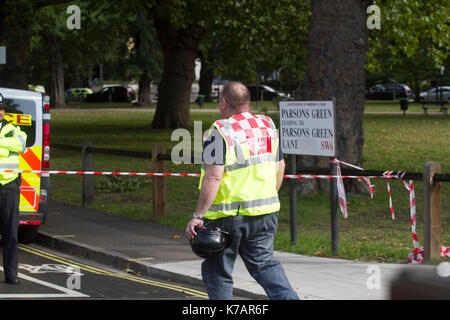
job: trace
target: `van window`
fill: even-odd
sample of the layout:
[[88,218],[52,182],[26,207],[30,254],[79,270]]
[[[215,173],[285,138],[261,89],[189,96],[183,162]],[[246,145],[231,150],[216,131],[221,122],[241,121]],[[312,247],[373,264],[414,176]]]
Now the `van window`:
[[5,119],[11,122],[16,125],[19,125],[21,130],[27,134],[26,148],[30,147],[35,144],[36,134],[36,107],[34,102],[29,100],[19,99],[5,99],[4,102],[6,102],[5,115]]

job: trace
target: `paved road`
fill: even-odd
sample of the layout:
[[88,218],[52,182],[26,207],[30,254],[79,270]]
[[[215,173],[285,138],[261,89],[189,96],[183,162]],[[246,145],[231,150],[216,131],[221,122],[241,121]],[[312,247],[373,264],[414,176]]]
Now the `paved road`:
[[[115,270],[84,259],[76,258],[32,244],[34,245],[19,245],[19,277],[21,281],[21,286],[12,286],[0,281],[0,299],[108,299],[153,299],[204,300],[207,296],[203,289],[192,285],[186,285],[172,281],[164,281],[146,276]],[[4,280],[2,273],[0,279]]]

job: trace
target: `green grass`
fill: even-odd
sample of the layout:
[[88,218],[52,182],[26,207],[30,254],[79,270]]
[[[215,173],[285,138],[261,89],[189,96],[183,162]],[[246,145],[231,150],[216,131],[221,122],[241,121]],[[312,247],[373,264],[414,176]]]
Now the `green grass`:
[[[156,109],[156,102],[151,106],[147,106],[143,107],[139,106],[135,106],[131,103],[125,102],[116,102],[110,103],[106,102],[92,103],[85,103],[75,102],[66,104],[66,109],[106,109],[111,108],[142,109]],[[264,101],[262,102],[251,102],[252,109],[256,110],[260,109],[275,110],[277,109],[273,102],[269,101]],[[207,102],[201,107],[196,103],[191,103],[190,105],[191,109],[206,109],[208,110],[215,109],[218,111],[219,107],[217,102]]]
[[[376,187],[376,194],[374,200],[366,196],[352,196],[347,194],[349,218],[345,220],[339,215],[339,257],[364,261],[395,262],[405,262],[408,254],[413,250],[409,208],[409,194],[399,181],[392,181],[391,185],[396,219],[391,221],[385,180],[372,180]],[[368,169],[420,172],[427,161],[438,161],[444,173],[450,173],[450,156],[448,144],[450,140],[450,118],[442,116],[383,114],[365,114],[364,119],[365,140],[363,168]],[[172,130],[151,130],[150,126],[154,112],[89,111],[85,110],[52,110],[52,143],[79,145],[88,139],[97,147],[149,152],[154,144],[160,144],[170,151],[179,141],[170,141]],[[296,245],[290,244],[289,205],[288,183],[284,183],[280,193],[281,204],[279,231],[275,240],[275,249],[308,255],[331,256],[329,202],[329,195],[298,196],[298,223],[299,239]],[[139,189],[121,192],[103,192],[96,190],[93,208],[111,213],[148,221],[154,221],[152,210],[152,178],[139,176]],[[183,229],[196,206],[198,194],[198,178],[184,177],[167,177],[166,181],[167,195],[167,217],[157,221]],[[94,154],[94,170],[109,171],[151,172],[151,160]],[[81,205],[81,176],[55,175],[51,177],[52,188],[51,197],[74,205]],[[51,160],[51,170],[81,170],[81,153],[53,148]],[[441,244],[450,247],[450,183],[442,183],[442,229]],[[423,202],[422,183],[416,180],[415,187],[417,202],[417,233],[423,246]],[[192,114],[192,121],[202,121],[204,131],[218,117],[217,113],[198,112]],[[170,162],[165,162],[167,172],[199,173],[199,165],[175,165]],[[96,176],[94,181],[98,187],[106,182],[108,178]],[[379,108],[394,108],[388,104]]]
[[[365,111],[368,112],[403,112],[400,108],[400,104],[399,100],[393,101],[387,100],[389,101],[377,100],[367,100],[365,106]],[[406,112],[407,114],[411,112],[419,112],[423,113],[423,111],[422,104],[413,102],[409,102],[408,110]]]
[[[156,109],[156,103],[149,107],[143,107],[135,106],[131,103],[108,103],[71,103],[67,104],[67,108],[74,109],[106,109],[110,108],[145,109]],[[399,100],[367,100],[365,106],[365,112],[401,112]],[[271,101],[252,101],[251,106],[252,110],[269,111],[275,111],[279,108]],[[214,109],[218,110],[218,102],[208,102],[201,107],[196,103],[190,103],[191,109],[204,109],[209,110]],[[410,102],[406,113],[417,112],[423,113],[422,103]],[[440,114],[441,112],[437,109],[431,109],[428,113],[433,113]]]

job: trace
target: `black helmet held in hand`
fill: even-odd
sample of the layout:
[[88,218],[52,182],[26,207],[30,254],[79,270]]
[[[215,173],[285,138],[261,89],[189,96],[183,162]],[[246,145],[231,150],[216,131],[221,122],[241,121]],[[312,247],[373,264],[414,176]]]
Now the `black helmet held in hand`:
[[203,258],[210,258],[218,256],[222,254],[225,249],[229,247],[232,241],[232,237],[230,233],[224,231],[217,227],[215,228],[207,228],[203,227],[201,228],[196,228],[197,236],[190,240],[191,247],[194,253]]

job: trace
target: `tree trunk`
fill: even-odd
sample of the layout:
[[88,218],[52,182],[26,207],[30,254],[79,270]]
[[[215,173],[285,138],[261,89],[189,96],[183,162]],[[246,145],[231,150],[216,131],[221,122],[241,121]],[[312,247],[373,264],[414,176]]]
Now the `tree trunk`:
[[[366,0],[355,0],[323,1],[313,0],[311,22],[309,36],[307,66],[302,94],[303,100],[329,100],[334,97],[336,101],[336,158],[354,164],[361,164],[364,139],[363,122],[365,83],[365,74],[366,52],[368,48],[368,39],[366,31],[367,8],[372,1]],[[297,161],[298,166],[329,167],[328,159],[321,157],[307,157],[299,156]],[[322,192],[328,188],[328,181],[316,182],[319,180],[303,181],[299,183],[303,192],[309,193],[319,188]],[[362,184],[355,184],[355,180],[345,179],[347,191],[359,191]]]
[[212,102],[211,94],[212,90],[212,85],[214,78],[214,66],[209,62],[212,60],[208,59],[212,56],[211,54],[209,58],[206,58],[201,55],[200,60],[201,58],[201,66],[199,84],[199,94],[201,94],[205,96],[205,102]]
[[142,75],[140,80],[139,81],[139,86],[138,101],[137,105],[140,106],[150,106],[152,105],[151,86],[151,80],[147,77],[144,75]]
[[52,56],[51,69],[52,73],[50,94],[52,103],[54,108],[61,108],[65,107],[64,88],[64,65],[63,61],[61,44],[59,40],[56,36],[52,36],[51,40],[53,53]]
[[[145,45],[146,40],[144,32],[141,28],[136,33],[135,37],[136,59],[140,67],[141,73],[139,80],[138,101],[136,104],[138,106],[152,106],[151,85],[152,81],[149,75],[149,70],[148,64],[142,61],[146,61],[145,57],[150,54],[148,46]],[[147,12],[141,12],[144,20],[146,15],[147,17]]]
[[414,72],[414,88],[415,98],[415,102],[420,102],[420,88],[418,76],[417,72]]
[[154,119],[151,127],[159,129],[180,128],[188,128],[192,126],[192,122],[190,116],[190,96],[192,83],[195,78],[195,60],[198,55],[198,50],[199,44],[203,36],[203,29],[196,25],[191,25],[183,29],[175,30],[170,26],[169,22],[155,18],[154,22],[157,33],[162,49],[164,57],[163,73],[161,81],[158,86],[158,101]]

